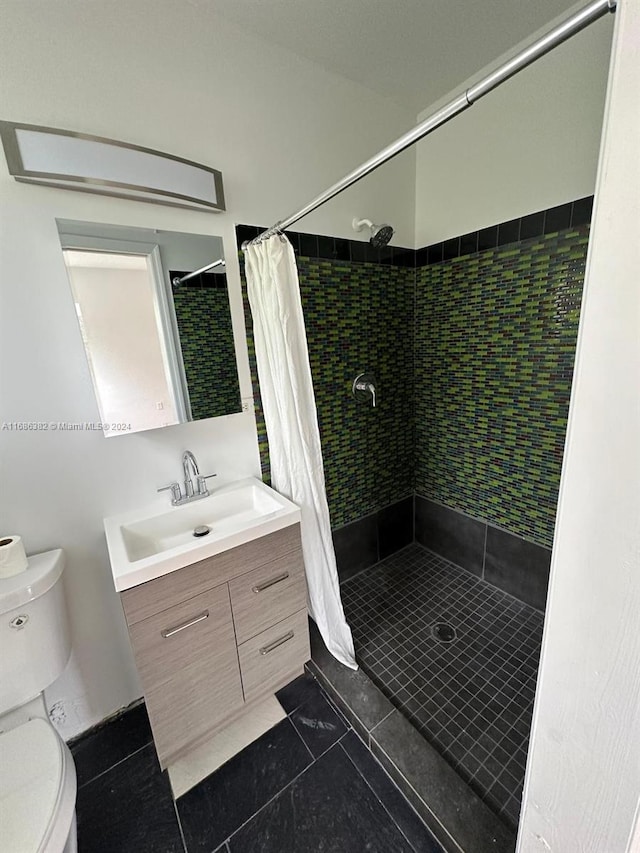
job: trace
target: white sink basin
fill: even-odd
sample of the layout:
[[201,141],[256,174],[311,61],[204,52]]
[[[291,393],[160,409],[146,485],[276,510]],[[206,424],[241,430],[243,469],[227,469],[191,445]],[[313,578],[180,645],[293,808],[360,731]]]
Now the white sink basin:
[[[167,498],[142,509],[103,519],[116,590],[124,590],[293,524],[300,520],[300,511],[297,506],[254,477],[217,487],[210,496],[178,507],[172,507]],[[193,530],[200,526],[208,526],[211,532],[200,538],[194,537]]]

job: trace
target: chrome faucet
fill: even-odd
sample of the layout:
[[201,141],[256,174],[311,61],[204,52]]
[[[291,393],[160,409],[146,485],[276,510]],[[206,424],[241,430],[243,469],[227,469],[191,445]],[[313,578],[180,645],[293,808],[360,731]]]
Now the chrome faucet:
[[209,496],[209,491],[207,487],[206,480],[217,475],[213,474],[207,475],[200,474],[198,465],[194,455],[191,451],[187,450],[183,454],[182,459],[184,482],[184,494],[178,482],[174,481],[168,485],[157,490],[159,492],[167,490],[171,491],[171,503],[174,507],[180,505]]
[[194,455],[191,451],[187,450],[183,453],[182,460],[184,479],[184,495],[187,497],[194,497],[194,488],[193,481],[189,472],[190,467],[196,481],[200,477],[198,465]]

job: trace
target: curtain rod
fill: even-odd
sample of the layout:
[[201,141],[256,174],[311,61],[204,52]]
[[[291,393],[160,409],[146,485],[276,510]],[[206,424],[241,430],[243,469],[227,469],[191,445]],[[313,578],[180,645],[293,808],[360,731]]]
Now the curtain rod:
[[188,280],[197,276],[202,273],[206,272],[218,266],[225,265],[225,259],[219,259],[202,267],[181,277],[174,277],[171,282],[174,287],[176,287]]
[[463,92],[361,165],[303,207],[284,219],[279,221],[253,239],[243,243],[242,248],[261,241],[284,230],[328,201],[466,109],[482,97],[553,49],[609,12],[615,11],[618,0],[596,0],[571,16],[478,82]]

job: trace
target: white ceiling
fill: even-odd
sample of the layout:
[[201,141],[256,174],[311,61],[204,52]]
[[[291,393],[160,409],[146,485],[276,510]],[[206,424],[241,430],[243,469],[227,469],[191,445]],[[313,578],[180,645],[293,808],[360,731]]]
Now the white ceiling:
[[429,106],[475,73],[574,5],[571,0],[397,0],[215,0],[208,7],[253,34],[316,62],[325,68],[387,96],[401,100],[419,111]]

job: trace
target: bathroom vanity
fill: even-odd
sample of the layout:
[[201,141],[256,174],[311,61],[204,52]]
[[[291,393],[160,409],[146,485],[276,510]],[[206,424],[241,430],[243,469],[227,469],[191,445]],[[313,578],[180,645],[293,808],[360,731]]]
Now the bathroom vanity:
[[[300,536],[300,509],[253,478],[226,486],[199,503],[154,514],[149,511],[104,520],[115,582],[120,595],[160,762],[164,767],[230,723],[254,703],[278,690],[301,672],[310,655],[307,616],[306,584]],[[192,531],[203,524],[212,528],[207,537],[194,537]]]

